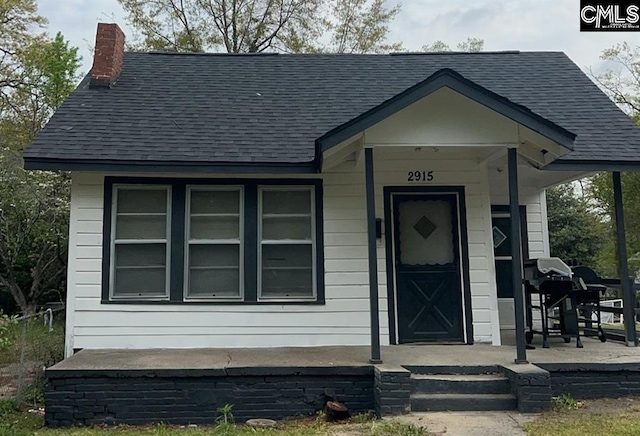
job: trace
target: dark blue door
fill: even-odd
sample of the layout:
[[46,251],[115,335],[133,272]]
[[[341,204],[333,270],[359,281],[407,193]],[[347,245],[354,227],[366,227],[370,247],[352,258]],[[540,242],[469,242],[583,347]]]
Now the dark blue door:
[[[496,272],[496,277],[498,298],[513,298],[512,254],[511,239],[511,220],[508,206],[492,206],[492,231]],[[524,260],[528,259],[529,254],[528,243],[527,218],[526,207],[521,205],[520,213],[522,252]]]
[[458,197],[454,194],[401,194],[393,196],[396,287],[397,291],[398,343],[425,342],[464,342],[464,334],[460,240],[459,229]]

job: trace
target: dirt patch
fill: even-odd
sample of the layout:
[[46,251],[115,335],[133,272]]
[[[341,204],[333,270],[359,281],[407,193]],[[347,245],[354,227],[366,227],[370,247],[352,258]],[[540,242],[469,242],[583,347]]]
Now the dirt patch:
[[578,411],[582,411],[597,414],[610,414],[619,413],[623,411],[629,413],[640,415],[640,397],[624,397],[622,398],[618,398],[596,399],[580,401]]
[[[20,363],[13,363],[8,365],[0,366],[0,400],[9,399],[14,399],[17,393],[20,370]],[[28,386],[32,384],[42,376],[43,374],[41,366],[36,362],[31,361],[25,363],[23,371],[24,382],[24,386]]]

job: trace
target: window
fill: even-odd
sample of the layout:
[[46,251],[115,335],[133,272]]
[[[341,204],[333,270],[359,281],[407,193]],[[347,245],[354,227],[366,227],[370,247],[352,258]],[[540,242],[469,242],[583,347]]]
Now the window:
[[314,298],[314,227],[313,190],[308,187],[297,188],[287,187],[261,187],[259,192],[261,221],[260,232],[260,262],[260,298],[267,299]]
[[198,299],[209,298],[240,298],[242,294],[241,276],[242,256],[242,187],[234,187],[214,188],[210,187],[187,187],[187,246],[186,250],[187,264],[187,288],[186,297]]
[[270,180],[236,179],[231,180],[105,177],[104,234],[102,303],[198,304],[324,304],[322,201],[322,182],[318,180]]
[[168,266],[170,216],[168,212],[170,200],[170,188],[165,186],[115,186],[113,192],[113,229],[111,235],[111,280],[112,285],[111,296],[115,299],[137,298],[150,299],[166,298],[168,294],[169,271]]

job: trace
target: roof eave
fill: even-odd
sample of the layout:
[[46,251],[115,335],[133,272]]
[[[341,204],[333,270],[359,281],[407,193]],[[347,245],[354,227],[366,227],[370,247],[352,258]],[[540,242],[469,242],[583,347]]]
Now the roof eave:
[[541,168],[544,170],[551,171],[577,171],[600,172],[640,172],[640,161],[631,161],[609,160],[600,159],[600,160],[565,159],[564,159],[559,159]]
[[318,172],[318,165],[315,161],[291,163],[281,162],[193,162],[167,161],[139,161],[60,159],[24,157],[24,166],[26,170],[65,171],[110,172],[170,172],[183,173],[187,172],[202,173],[251,174],[309,174]]

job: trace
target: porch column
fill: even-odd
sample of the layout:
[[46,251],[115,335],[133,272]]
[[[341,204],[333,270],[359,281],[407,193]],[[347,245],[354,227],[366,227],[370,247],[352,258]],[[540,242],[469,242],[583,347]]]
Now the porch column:
[[511,222],[512,277],[515,312],[516,342],[517,350],[516,363],[527,363],[526,352],[525,327],[525,318],[522,269],[523,265],[521,247],[521,231],[518,180],[517,157],[517,148],[513,147],[508,149],[508,162],[509,206]]
[[369,146],[365,146],[365,172],[367,219],[368,251],[368,260],[370,296],[370,314],[371,336],[371,363],[382,363],[380,348],[379,319],[378,285],[377,266],[376,229],[375,202],[374,168],[373,159],[373,148]]
[[628,346],[637,346],[637,337],[635,325],[635,309],[636,305],[635,292],[629,274],[628,257],[626,243],[626,234],[623,202],[620,172],[612,172],[613,183],[615,214],[618,256],[621,286],[623,297],[623,308],[626,344]]

